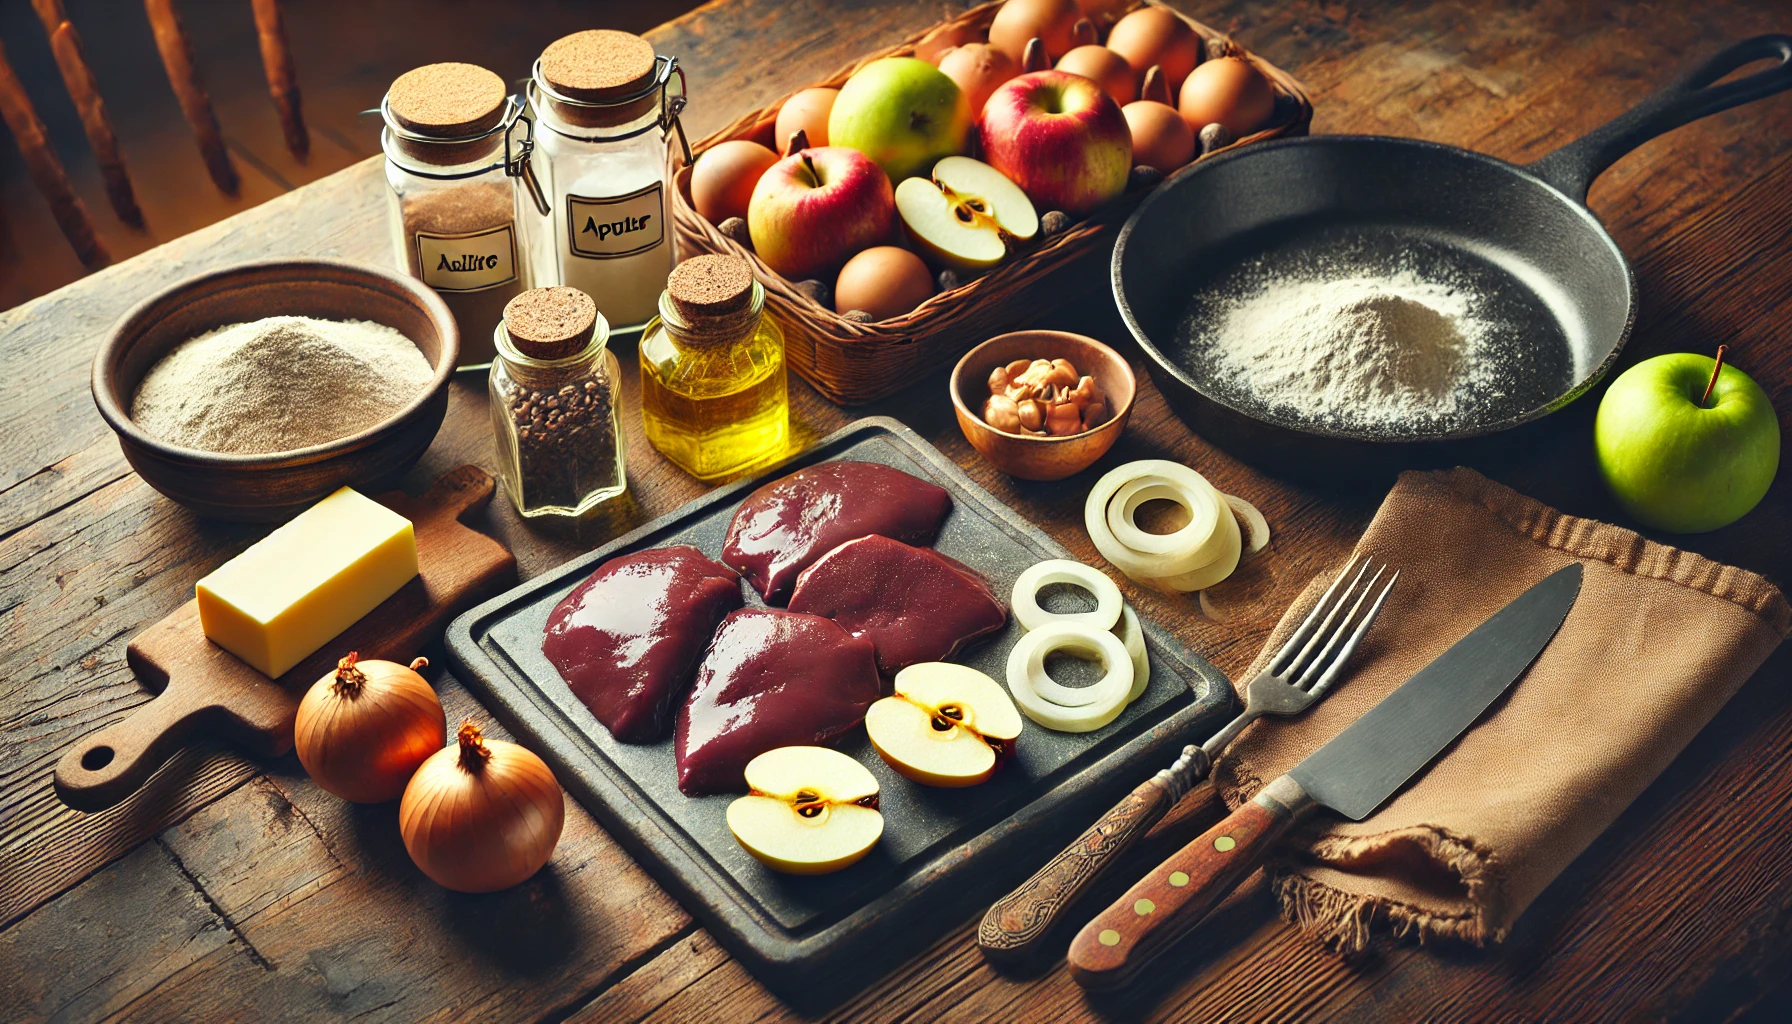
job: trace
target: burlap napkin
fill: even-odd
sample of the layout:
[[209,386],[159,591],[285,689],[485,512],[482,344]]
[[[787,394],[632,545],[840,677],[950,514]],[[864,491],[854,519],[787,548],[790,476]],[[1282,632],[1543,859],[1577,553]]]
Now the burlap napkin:
[[[1234,744],[1213,773],[1224,799],[1235,807],[1316,749],[1506,603],[1572,559],[1586,566],[1582,590],[1562,628],[1524,677],[1416,781],[1359,824],[1325,812],[1289,840],[1270,872],[1275,893],[1288,918],[1338,949],[1361,949],[1375,931],[1481,944],[1501,941],[1530,902],[1665,768],[1792,629],[1792,610],[1777,589],[1757,575],[1647,540],[1628,530],[1562,514],[1466,469],[1402,475],[1355,550],[1400,568],[1399,587],[1334,692],[1298,719],[1260,721]],[[1308,586],[1265,645],[1272,652],[1323,591],[1325,578]]]

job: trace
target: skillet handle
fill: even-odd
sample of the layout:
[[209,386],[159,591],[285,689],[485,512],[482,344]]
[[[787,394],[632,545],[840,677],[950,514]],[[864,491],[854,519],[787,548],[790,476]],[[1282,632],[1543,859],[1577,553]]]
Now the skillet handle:
[[[1592,181],[1619,158],[1649,140],[1691,121],[1792,88],[1792,35],[1772,34],[1754,37],[1723,49],[1619,117],[1528,165],[1527,169],[1575,200],[1584,203]],[[1747,64],[1766,59],[1777,61],[1773,66],[1715,87],[1712,83]]]

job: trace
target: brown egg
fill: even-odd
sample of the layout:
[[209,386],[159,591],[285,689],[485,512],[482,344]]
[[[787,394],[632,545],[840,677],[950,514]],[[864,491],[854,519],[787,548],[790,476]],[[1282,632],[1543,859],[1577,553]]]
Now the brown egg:
[[828,118],[839,90],[831,88],[809,88],[796,93],[780,108],[774,129],[778,152],[783,152],[792,134],[799,129],[805,132],[810,147],[818,148],[829,145],[827,137]]
[[1131,132],[1134,166],[1152,166],[1167,175],[1188,163],[1195,156],[1196,140],[1194,132],[1175,109],[1165,104],[1148,100],[1141,100],[1126,105],[1122,111]]
[[1130,64],[1114,51],[1099,45],[1086,45],[1073,48],[1057,63],[1056,68],[1095,81],[1119,105],[1125,106],[1137,97],[1137,77]]
[[934,293],[934,279],[926,264],[914,253],[896,246],[877,246],[862,251],[848,260],[839,275],[834,291],[835,310],[842,314],[857,309],[870,313],[873,322],[886,320],[909,312]]
[[1178,108],[1185,121],[1195,133],[1210,123],[1221,123],[1236,138],[1242,138],[1260,128],[1271,118],[1274,108],[1274,93],[1269,81],[1247,61],[1236,57],[1226,57],[1204,63],[1195,69],[1181,88]]
[[953,48],[975,41],[979,41],[978,31],[969,24],[952,24],[938,26],[927,34],[915,45],[914,57],[937,65],[942,57]]
[[693,201],[699,213],[716,225],[730,217],[745,217],[751,196],[761,175],[778,160],[777,155],[763,145],[745,140],[730,140],[715,145],[699,156],[692,170],[691,188]]
[[1097,24],[1113,24],[1127,7],[1131,6],[1132,0],[1076,0],[1078,6],[1083,15]]
[[1075,47],[1074,34],[1076,22],[1083,16],[1074,0],[1008,0],[997,12],[989,30],[989,42],[1008,55],[1019,67],[1027,41],[1035,37],[1041,38],[1052,61]]
[[1190,24],[1166,8],[1152,6],[1138,9],[1122,18],[1111,31],[1106,46],[1125,58],[1140,77],[1153,65],[1161,66],[1173,96],[1200,61],[1202,42]]
[[1018,75],[1020,71],[1019,65],[1003,51],[985,43],[969,43],[951,50],[940,59],[939,69],[955,82],[968,99],[973,117],[979,117],[988,98],[999,86]]

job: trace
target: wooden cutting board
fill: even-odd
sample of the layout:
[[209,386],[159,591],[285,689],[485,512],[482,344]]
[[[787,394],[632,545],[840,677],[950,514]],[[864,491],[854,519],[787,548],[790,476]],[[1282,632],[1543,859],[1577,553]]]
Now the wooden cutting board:
[[280,756],[293,748],[295,712],[304,693],[351,649],[365,658],[407,662],[458,613],[515,580],[515,557],[495,540],[464,525],[460,518],[487,505],[494,491],[493,477],[471,464],[446,473],[419,499],[394,491],[376,498],[414,523],[420,574],[353,626],[278,679],[269,678],[203,636],[194,599],[136,637],[127,647],[127,661],[139,680],[160,694],[124,719],[84,737],[65,752],[54,773],[54,789],[67,806],[90,813],[115,805],[140,787],[176,750],[201,734],[222,735],[256,756]]

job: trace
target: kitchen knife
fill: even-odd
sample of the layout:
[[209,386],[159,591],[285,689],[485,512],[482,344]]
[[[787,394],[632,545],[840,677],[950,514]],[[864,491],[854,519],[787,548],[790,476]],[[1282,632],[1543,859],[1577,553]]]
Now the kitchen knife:
[[1583,568],[1576,562],[1545,578],[1481,624],[1293,769],[1265,786],[1257,796],[1164,862],[1081,930],[1068,949],[1069,970],[1085,989],[1120,987],[1200,920],[1267,858],[1277,841],[1304,816],[1321,806],[1360,822],[1422,770],[1476,720],[1520,676],[1554,636],[1579,593]]

